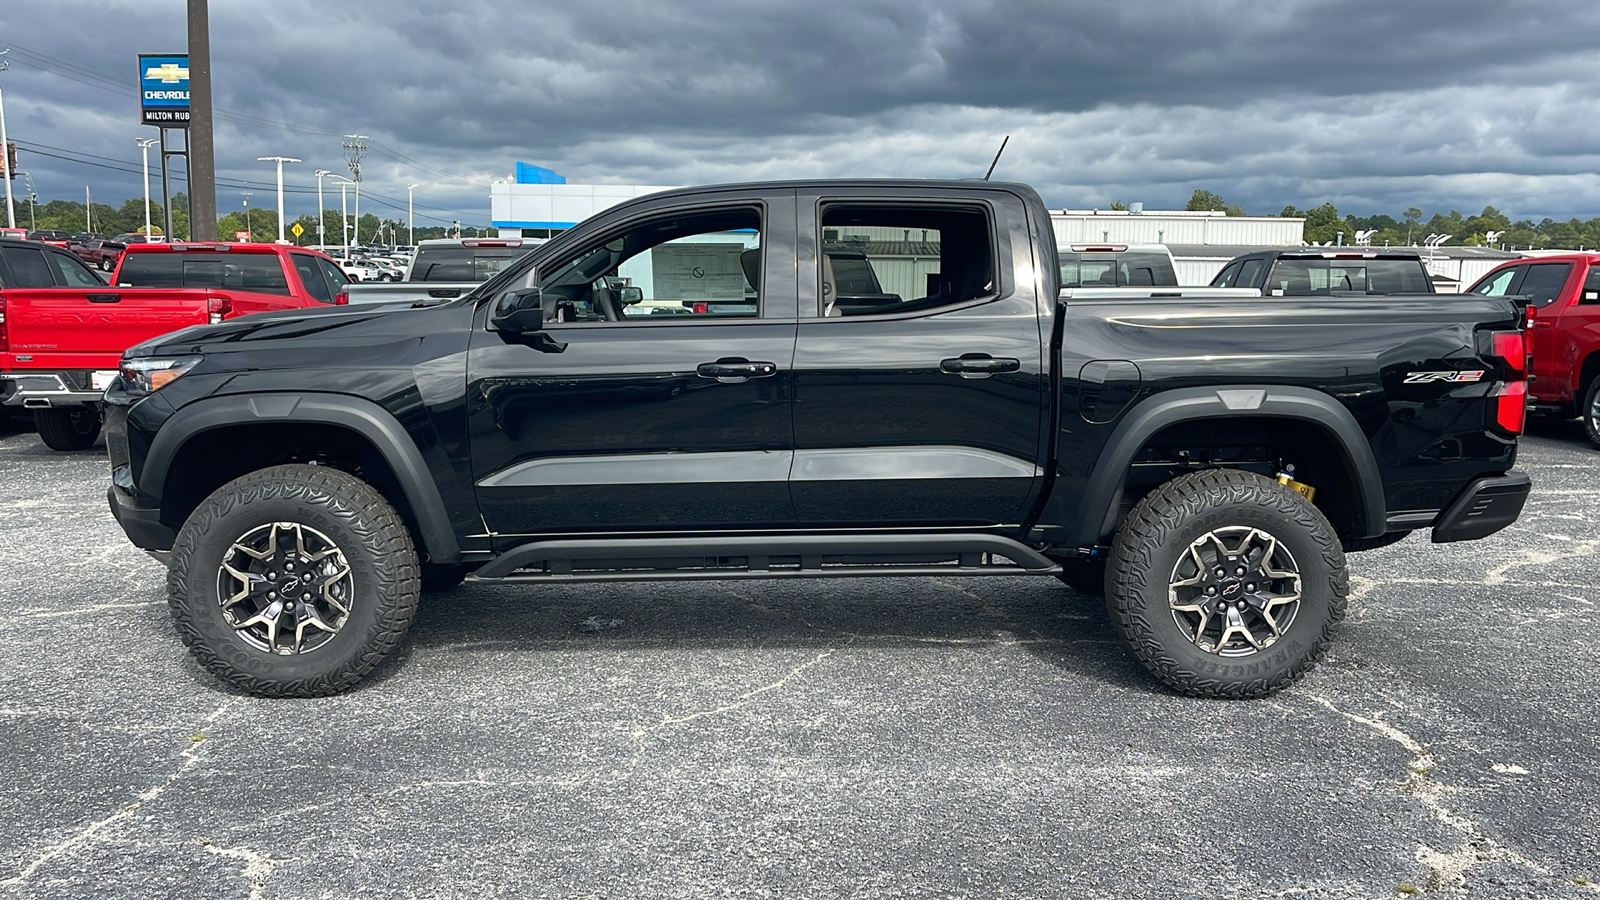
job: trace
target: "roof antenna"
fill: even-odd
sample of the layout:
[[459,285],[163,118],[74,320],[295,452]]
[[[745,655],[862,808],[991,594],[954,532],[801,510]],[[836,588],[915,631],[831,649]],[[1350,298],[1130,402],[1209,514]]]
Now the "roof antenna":
[[1006,135],[984,177],[983,180],[988,181],[1000,157],[1004,150],[1006,145],[1009,140],[1009,135]]

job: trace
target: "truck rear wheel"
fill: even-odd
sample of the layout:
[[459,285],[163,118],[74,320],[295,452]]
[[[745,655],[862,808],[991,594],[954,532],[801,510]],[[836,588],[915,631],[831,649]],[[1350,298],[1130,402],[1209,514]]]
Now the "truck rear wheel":
[[34,410],[34,418],[37,431],[44,443],[52,449],[60,451],[71,451],[87,449],[93,445],[99,436],[102,424],[102,411],[96,403]]
[[1108,563],[1107,602],[1113,623],[1134,653],[1157,678],[1182,693],[1209,698],[1254,698],[1270,695],[1301,677],[1320,657],[1346,609],[1348,583],[1344,556],[1334,529],[1321,512],[1300,495],[1271,479],[1246,471],[1217,469],[1181,476],[1152,491],[1132,510],[1115,539]]
[[398,645],[416,613],[419,594],[419,563],[411,538],[397,511],[375,489],[352,475],[324,466],[284,465],[256,471],[226,484],[201,503],[181,529],[172,552],[168,577],[169,607],[180,636],[201,664],[221,679],[249,693],[272,697],[313,697],[342,692],[370,672]]
[[1595,447],[1600,448],[1600,377],[1595,377],[1591,382],[1585,394],[1581,410],[1581,416],[1588,439]]

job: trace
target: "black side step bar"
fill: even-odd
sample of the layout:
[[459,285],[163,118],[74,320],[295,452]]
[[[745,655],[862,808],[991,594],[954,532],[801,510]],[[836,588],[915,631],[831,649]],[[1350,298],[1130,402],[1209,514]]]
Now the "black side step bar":
[[512,548],[468,576],[468,581],[481,583],[691,580],[804,577],[850,577],[876,575],[1043,575],[1060,573],[1061,567],[1032,548],[1009,538],[984,534],[711,536],[704,537],[554,540],[533,542]]

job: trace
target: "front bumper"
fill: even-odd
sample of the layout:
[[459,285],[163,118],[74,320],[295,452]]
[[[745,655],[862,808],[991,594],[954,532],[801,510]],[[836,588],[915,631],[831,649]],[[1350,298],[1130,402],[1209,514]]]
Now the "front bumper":
[[131,494],[114,485],[108,488],[107,498],[112,514],[134,545],[147,551],[169,551],[174,544],[176,535],[173,530],[160,521],[161,509],[134,506]]
[[1432,531],[1432,542],[1439,543],[1480,539],[1505,528],[1519,517],[1531,489],[1531,480],[1527,473],[1514,470],[1503,475],[1479,478],[1470,483],[1436,519]]
[[105,391],[91,389],[88,373],[63,372],[33,373],[0,373],[0,406],[34,409],[99,403],[102,399]]

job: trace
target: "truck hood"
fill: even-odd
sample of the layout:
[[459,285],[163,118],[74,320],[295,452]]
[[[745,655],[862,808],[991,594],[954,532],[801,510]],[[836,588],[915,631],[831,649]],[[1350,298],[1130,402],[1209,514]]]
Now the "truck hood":
[[[217,324],[192,326],[157,337],[129,348],[124,355],[129,358],[222,352],[247,346],[258,348],[261,342],[292,342],[298,345],[335,345],[347,335],[352,340],[371,340],[374,336],[392,331],[386,324],[396,317],[407,317],[442,312],[446,307],[437,306],[417,308],[408,303],[363,305],[359,307],[339,306],[289,310],[246,315]],[[408,333],[422,333],[413,322],[403,329]]]

